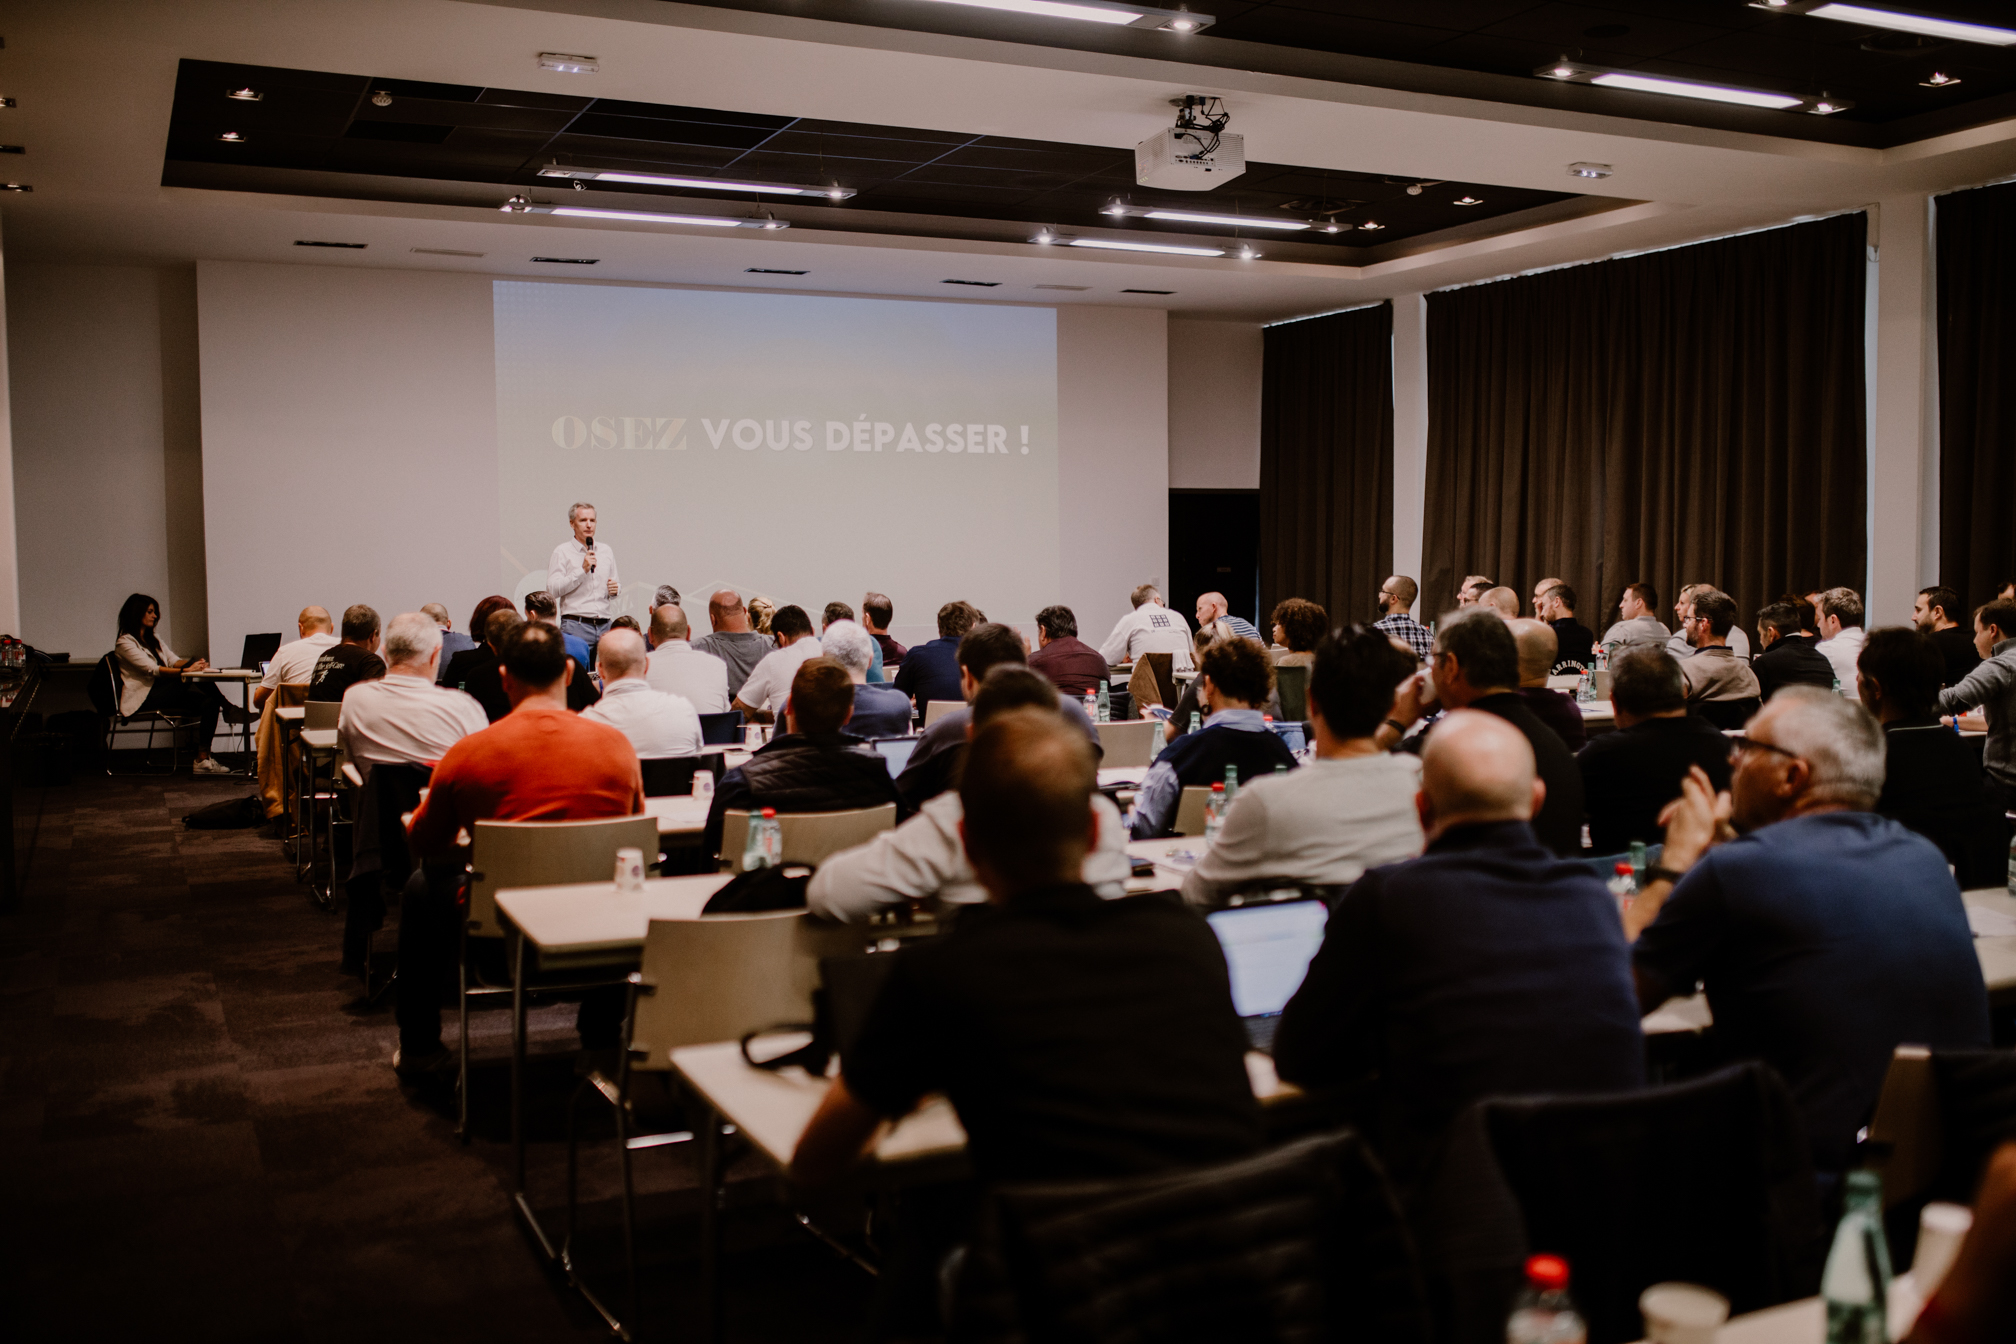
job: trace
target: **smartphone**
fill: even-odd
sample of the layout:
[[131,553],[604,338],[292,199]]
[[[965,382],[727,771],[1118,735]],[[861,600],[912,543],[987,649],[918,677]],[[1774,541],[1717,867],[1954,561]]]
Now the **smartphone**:
[[1173,711],[1167,707],[1158,704],[1144,707],[1144,714],[1163,722],[1169,721],[1173,716]]

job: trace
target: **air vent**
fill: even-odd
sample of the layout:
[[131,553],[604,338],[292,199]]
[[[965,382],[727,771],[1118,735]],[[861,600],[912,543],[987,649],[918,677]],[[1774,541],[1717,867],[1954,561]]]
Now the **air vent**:
[[410,250],[417,254],[451,256],[469,258],[481,258],[485,256],[485,252],[453,249],[415,247]]
[[544,256],[535,256],[529,259],[536,263],[545,263],[587,265],[597,264],[600,259],[580,258],[571,258]]
[[1058,284],[1040,284],[1033,286],[1034,289],[1041,290],[1073,292],[1085,292],[1090,290],[1091,286],[1085,286]]
[[1123,289],[1120,293],[1151,295],[1160,295],[1164,296],[1173,294],[1175,291],[1158,290],[1150,289]]
[[806,270],[781,269],[776,268],[745,268],[745,273],[753,274],[782,275],[798,276],[808,274]]
[[317,240],[295,240],[294,246],[361,250],[366,248],[369,244],[359,243]]
[[985,282],[956,279],[948,279],[941,282],[946,284],[979,287],[998,287],[1001,282]]

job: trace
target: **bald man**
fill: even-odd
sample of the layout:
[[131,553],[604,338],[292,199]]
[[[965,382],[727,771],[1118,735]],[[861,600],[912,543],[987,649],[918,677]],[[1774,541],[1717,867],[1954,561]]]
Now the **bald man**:
[[1504,586],[1499,586],[1487,590],[1478,596],[1476,604],[1495,611],[1507,621],[1518,619],[1520,610],[1520,598],[1514,589]]
[[302,609],[297,619],[298,639],[281,647],[269,662],[253,699],[254,709],[262,709],[266,701],[283,684],[309,685],[315,666],[325,651],[339,643],[332,618],[326,608],[311,605]]
[[682,696],[654,688],[647,681],[647,652],[642,634],[619,626],[603,636],[598,646],[598,667],[604,681],[602,698],[580,712],[583,718],[613,726],[629,740],[640,760],[698,756],[702,746],[701,727],[693,704]]
[[1561,692],[1548,689],[1546,683],[1558,651],[1558,638],[1553,628],[1544,621],[1523,618],[1509,623],[1518,651],[1518,694],[1537,718],[1557,733],[1571,752],[1580,751],[1587,739],[1583,716],[1573,698]]
[[1264,643],[1256,626],[1244,618],[1230,613],[1228,600],[1222,593],[1211,592],[1202,595],[1197,600],[1195,611],[1198,629],[1202,629],[1222,620],[1240,637]]
[[1411,1180],[1451,1120],[1473,1101],[1488,1095],[1627,1091],[1643,1086],[1643,1043],[1628,951],[1616,903],[1590,867],[1555,858],[1535,837],[1529,822],[1546,795],[1525,736],[1495,715],[1460,708],[1445,716],[1425,747],[1417,807],[1428,843],[1422,857],[1372,869],[1346,892],[1330,916],[1323,944],[1281,1020],[1273,1051],[1280,1077],[1308,1088],[1369,1087],[1376,1100],[1361,1118],[1399,1179]]
[[708,613],[712,633],[692,642],[693,649],[720,658],[727,666],[727,692],[732,703],[757,664],[778,646],[774,638],[753,630],[749,611],[742,597],[734,588],[723,588],[711,594],[708,601]]

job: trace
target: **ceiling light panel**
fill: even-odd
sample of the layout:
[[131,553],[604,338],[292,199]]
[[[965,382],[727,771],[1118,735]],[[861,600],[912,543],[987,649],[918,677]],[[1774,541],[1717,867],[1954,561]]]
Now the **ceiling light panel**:
[[1819,95],[1796,95],[1773,90],[1763,90],[1605,68],[1563,60],[1534,69],[1535,76],[1559,82],[1585,84],[1773,110],[1796,110],[1827,114],[1854,106],[1851,101]]
[[1077,238],[1069,241],[1068,246],[1099,249],[1203,257],[1223,257],[1225,253],[1224,249],[1158,244],[1140,243],[1102,239]]
[[600,181],[678,188],[824,198],[834,200],[848,199],[857,194],[853,188],[758,182],[622,170],[587,169],[554,164],[538,170],[540,177]]
[[1275,219],[1160,209],[1147,209],[1139,212],[1141,216],[1150,219],[1215,225],[1232,228],[1248,227],[1284,231],[1303,231],[1312,227],[1308,222],[1290,219]]
[[950,3],[1041,17],[1186,33],[1199,31],[1216,23],[1213,16],[1186,11],[1104,2],[1100,0],[931,0],[936,3]]
[[537,214],[619,221],[717,228],[781,229],[789,227],[789,222],[766,217],[740,218],[727,216],[695,215],[534,204],[520,206],[508,202],[502,209],[509,213]]
[[2016,45],[2016,29],[1998,27],[1865,5],[1822,0],[1818,3],[1775,5],[1753,0],[1752,7],[1767,9],[1776,13],[1790,13],[1956,41],[1999,46]]

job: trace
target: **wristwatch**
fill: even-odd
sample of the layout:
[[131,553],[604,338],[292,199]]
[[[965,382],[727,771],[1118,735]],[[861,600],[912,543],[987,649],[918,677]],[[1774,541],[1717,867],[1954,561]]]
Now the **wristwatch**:
[[1407,731],[1407,726],[1390,717],[1384,720],[1385,726],[1389,727],[1402,737],[1405,737]]
[[1655,865],[1649,865],[1641,871],[1642,881],[1647,884],[1661,880],[1676,884],[1686,874],[1682,872]]

